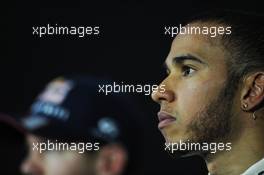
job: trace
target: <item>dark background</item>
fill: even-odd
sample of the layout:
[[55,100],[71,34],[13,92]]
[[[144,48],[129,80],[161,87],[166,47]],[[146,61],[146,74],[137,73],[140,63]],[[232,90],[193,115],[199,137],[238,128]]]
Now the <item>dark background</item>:
[[[1,82],[0,91],[0,111],[14,116],[21,116],[26,114],[32,101],[43,88],[45,84],[58,75],[69,74],[85,74],[109,77],[117,81],[122,81],[128,84],[158,84],[165,75],[162,65],[169,51],[172,38],[164,35],[164,26],[171,25],[177,26],[182,20],[199,12],[213,8],[219,8],[243,10],[257,12],[263,12],[262,6],[255,1],[235,2],[219,1],[215,2],[197,1],[164,1],[159,3],[150,1],[117,1],[105,2],[99,1],[95,2],[83,1],[53,1],[49,0],[42,3],[33,1],[16,3],[4,13],[3,28],[2,36],[3,40],[2,55],[0,62],[0,78]],[[148,148],[144,156],[146,160],[145,170],[146,174],[170,175],[175,174],[208,174],[203,161],[197,157],[178,160],[172,159],[163,149],[164,140],[157,128],[157,120],[156,113],[159,109],[149,96],[138,94],[146,113],[146,119],[145,128],[147,136],[145,146]],[[45,26],[49,23],[68,26],[100,26],[100,35],[81,38],[74,36],[43,36],[42,38],[32,35],[32,26]]]

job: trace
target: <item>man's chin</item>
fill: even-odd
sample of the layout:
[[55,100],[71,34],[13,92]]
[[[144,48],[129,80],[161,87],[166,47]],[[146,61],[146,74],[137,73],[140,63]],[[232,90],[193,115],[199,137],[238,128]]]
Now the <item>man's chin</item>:
[[180,139],[181,138],[171,138],[165,137],[165,142],[166,140],[165,146],[170,146],[170,149],[166,149],[166,150],[172,157],[177,158],[182,158],[194,156],[202,156],[202,158],[204,153],[200,152],[202,151],[197,151],[186,149],[180,149],[179,146],[183,143],[191,143],[193,142],[189,139],[184,138]]
[[174,151],[173,153],[169,151],[167,151],[171,157],[173,157],[175,159],[188,158],[186,157],[199,156],[204,157],[203,154],[204,153],[198,152],[187,150],[176,150],[178,151]]
[[166,144],[171,143],[169,144],[175,143],[176,144],[180,144],[180,142],[184,142],[185,143],[190,142],[190,139],[189,139],[185,137],[169,137],[164,135],[165,140]]
[[188,150],[176,150],[178,151],[174,151],[173,153],[169,151],[168,150],[169,155],[175,159],[187,158],[188,157],[200,155],[199,153],[192,152]]

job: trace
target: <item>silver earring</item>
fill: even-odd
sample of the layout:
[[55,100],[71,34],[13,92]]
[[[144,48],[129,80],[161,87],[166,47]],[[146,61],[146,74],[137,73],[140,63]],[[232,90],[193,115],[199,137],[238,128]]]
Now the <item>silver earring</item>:
[[253,114],[253,119],[256,120],[257,118],[257,116],[255,114],[256,111],[254,111]]
[[243,105],[243,109],[245,110],[248,106],[245,102]]

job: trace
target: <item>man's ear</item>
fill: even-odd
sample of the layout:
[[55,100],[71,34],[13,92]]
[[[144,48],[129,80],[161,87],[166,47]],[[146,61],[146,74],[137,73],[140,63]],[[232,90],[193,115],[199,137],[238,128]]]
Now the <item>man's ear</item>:
[[242,109],[248,111],[252,110],[255,108],[263,101],[264,97],[264,72],[257,72],[255,73],[250,75],[244,79],[243,84],[241,96],[241,101]]
[[97,170],[99,175],[116,175],[120,174],[124,171],[127,161],[127,153],[125,149],[122,145],[118,144],[110,144],[100,148],[99,155],[97,163]]

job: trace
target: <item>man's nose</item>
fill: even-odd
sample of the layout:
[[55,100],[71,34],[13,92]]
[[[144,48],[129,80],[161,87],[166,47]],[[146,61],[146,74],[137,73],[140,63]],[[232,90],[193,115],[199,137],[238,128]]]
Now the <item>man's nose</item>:
[[[168,86],[165,85],[167,84],[160,84],[158,90],[158,91],[153,92],[151,95],[152,99],[156,102],[160,104],[163,101],[170,102],[174,101],[175,97],[174,92],[171,90],[170,90]],[[164,88],[159,88],[162,87]],[[161,90],[162,89],[164,90]]]
[[44,174],[42,169],[38,162],[33,160],[34,159],[28,158],[26,158],[22,163],[20,168],[22,173],[26,175],[42,175]]

